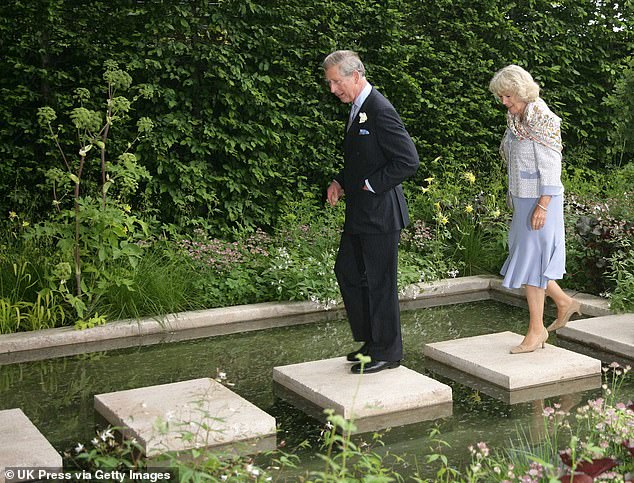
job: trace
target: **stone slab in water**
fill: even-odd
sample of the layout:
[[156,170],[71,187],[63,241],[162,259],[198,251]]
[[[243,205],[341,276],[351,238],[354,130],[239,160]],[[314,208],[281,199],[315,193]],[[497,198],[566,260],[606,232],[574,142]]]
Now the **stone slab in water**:
[[557,337],[593,347],[605,352],[619,355],[634,360],[634,313],[626,313],[628,314],[613,315],[577,320],[569,322],[565,327],[557,331]]
[[252,443],[260,439],[269,439],[276,434],[276,423],[273,417],[211,378],[203,378],[193,380],[96,395],[94,408],[112,425],[121,429],[125,437],[136,439],[149,457],[169,451],[179,451],[198,448],[224,446],[236,443]]
[[398,425],[406,424],[451,415],[452,391],[450,387],[403,366],[373,374],[355,375],[350,372],[351,364],[343,357],[336,358],[275,367],[273,371],[273,380],[288,394],[293,394],[307,401],[320,410],[331,409],[348,420],[354,419],[358,432],[368,431]]
[[521,343],[524,337],[509,331],[434,343],[425,345],[424,352],[425,356],[441,363],[477,377],[510,391],[601,375],[601,361],[596,359],[548,344],[543,349],[539,348],[535,352],[520,354],[510,354],[511,348]]
[[[0,482],[5,483],[5,469],[18,467],[32,469],[39,468],[52,472],[59,472],[62,468],[62,459],[60,455],[20,409],[10,409],[0,411]],[[6,479],[6,481],[27,481],[31,478],[20,478],[15,477]]]
[[433,373],[454,381],[508,404],[512,405],[561,396],[566,397],[580,394],[586,391],[601,387],[602,379],[600,374],[582,378],[528,387],[523,389],[509,390],[462,371],[430,359],[426,359],[425,367]]

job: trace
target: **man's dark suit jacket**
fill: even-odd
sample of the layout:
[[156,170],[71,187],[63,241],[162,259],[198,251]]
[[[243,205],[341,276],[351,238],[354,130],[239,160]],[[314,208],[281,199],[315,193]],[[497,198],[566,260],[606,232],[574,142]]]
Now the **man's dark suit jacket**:
[[[381,94],[373,88],[346,133],[344,141],[344,168],[335,178],[344,190],[346,198],[346,213],[344,231],[349,234],[373,234],[393,232],[403,229],[410,221],[401,183],[416,172],[419,162],[417,151],[398,114],[389,101]],[[367,178],[375,193],[363,190]]]

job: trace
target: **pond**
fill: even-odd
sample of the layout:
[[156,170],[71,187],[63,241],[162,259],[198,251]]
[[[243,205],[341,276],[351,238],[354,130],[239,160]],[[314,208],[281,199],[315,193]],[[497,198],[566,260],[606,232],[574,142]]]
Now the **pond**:
[[[307,439],[316,447],[323,425],[274,395],[271,370],[276,366],[341,356],[358,346],[351,339],[347,321],[341,319],[216,337],[103,352],[32,362],[0,366],[0,409],[21,408],[57,450],[68,450],[79,442],[86,443],[94,437],[95,417],[92,397],[97,394],[204,377],[215,377],[219,371],[225,372],[229,381],[235,385],[231,389],[277,419],[280,430],[278,441],[285,440],[288,449]],[[466,463],[469,459],[467,446],[483,440],[493,447],[504,448],[520,427],[538,434],[542,428],[542,405],[561,402],[565,409],[570,409],[600,395],[600,389],[538,401],[509,405],[433,372],[428,368],[422,352],[424,343],[435,342],[509,330],[518,333],[525,332],[528,316],[527,309],[488,300],[462,304],[406,311],[402,312],[402,328],[405,354],[404,365],[452,386],[454,400],[452,416],[441,420],[419,423],[391,429],[382,438],[392,452],[405,457],[406,466],[422,462],[430,444],[428,435],[431,428],[439,426],[441,438],[452,445],[446,452],[454,464]],[[303,450],[302,461],[308,465],[316,461],[312,449]],[[631,377],[623,386],[626,397],[634,393]],[[552,335],[549,343],[556,344],[556,338]]]

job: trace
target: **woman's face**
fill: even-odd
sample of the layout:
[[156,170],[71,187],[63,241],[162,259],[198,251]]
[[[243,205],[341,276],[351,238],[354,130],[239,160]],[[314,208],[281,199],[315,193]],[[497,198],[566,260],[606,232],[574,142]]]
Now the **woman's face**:
[[508,110],[509,113],[516,115],[522,115],[526,107],[527,103],[518,98],[515,94],[503,94],[499,96],[502,103]]

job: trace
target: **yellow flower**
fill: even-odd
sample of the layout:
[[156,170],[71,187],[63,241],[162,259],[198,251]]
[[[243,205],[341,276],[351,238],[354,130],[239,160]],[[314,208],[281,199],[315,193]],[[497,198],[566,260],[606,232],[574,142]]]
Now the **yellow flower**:
[[440,223],[444,225],[446,225],[447,224],[449,220],[446,216],[442,215],[441,215],[439,219]]
[[30,225],[28,221],[23,221],[22,224],[23,227],[28,227]]
[[430,189],[426,187],[422,187],[421,189],[423,193],[427,193],[429,190]]
[[499,217],[501,213],[500,214],[500,210],[496,210],[492,212],[492,214],[495,218]]
[[16,212],[12,211],[10,211],[9,214],[9,219],[13,220],[13,219],[17,217],[17,216]]
[[434,208],[435,206],[436,210],[440,211],[441,207],[439,202],[435,202],[437,203],[434,203]]
[[471,184],[474,184],[476,180],[476,179],[475,175],[471,172],[465,172],[463,175],[464,179]]
[[467,206],[466,204],[465,211],[467,213],[472,213],[474,210],[472,206],[473,205],[468,204]]
[[432,183],[430,182],[434,181],[434,177],[429,177],[424,180],[425,181],[428,183]]
[[130,213],[131,210],[131,206],[128,204],[124,204],[122,208],[123,208],[124,212],[129,213]]

